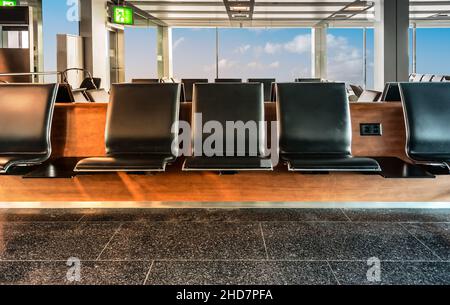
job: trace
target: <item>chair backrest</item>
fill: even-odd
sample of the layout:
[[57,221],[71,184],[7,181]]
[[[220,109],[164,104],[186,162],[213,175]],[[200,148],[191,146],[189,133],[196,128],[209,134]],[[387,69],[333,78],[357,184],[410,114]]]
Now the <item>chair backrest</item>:
[[89,98],[90,102],[109,102],[109,94],[103,89],[95,89],[93,90],[87,90],[86,93],[87,97]]
[[421,82],[423,77],[425,76],[422,74],[414,74],[412,81],[413,82]]
[[318,83],[322,82],[322,79],[318,78],[297,78],[296,77],[295,82],[299,82],[314,83]]
[[398,83],[394,82],[388,82],[390,83],[386,83],[385,86],[383,93],[380,100],[382,101],[391,102],[400,102],[401,100],[401,98]]
[[361,86],[357,85],[354,85],[350,84],[350,86],[354,94],[358,97],[360,97],[364,90]]
[[59,103],[71,103],[75,102],[74,95],[73,97],[72,89],[69,84],[65,83],[60,83],[58,86],[56,98],[56,102]]
[[195,83],[208,83],[208,79],[182,79],[181,81],[183,84],[185,101],[188,102],[192,102],[193,87]]
[[434,76],[435,75],[430,74],[426,74],[422,77],[421,82],[431,82],[431,81]]
[[157,79],[132,79],[132,83],[142,83],[146,84],[153,83],[160,83],[161,81],[162,80],[155,78]]
[[351,155],[351,140],[352,136],[349,103],[347,97],[346,88],[344,83],[277,83],[277,110],[279,129],[279,144],[280,152],[284,154],[325,155]]
[[110,102],[108,106],[108,110],[106,128],[106,150],[108,154],[164,154],[171,155],[171,143],[177,138],[177,133],[173,134],[171,130],[173,124],[178,124],[181,84],[112,84]]
[[382,94],[382,92],[373,90],[364,90],[358,99],[358,102],[378,102]]
[[215,83],[242,83],[242,79],[238,78],[216,78],[215,81]]
[[407,134],[407,153],[414,159],[424,159],[428,156],[435,158],[439,155],[446,155],[450,159],[450,83],[441,82],[443,83],[400,83],[400,89],[404,111]]
[[90,78],[88,77],[83,80],[79,88],[83,88],[89,90],[95,89],[99,89],[101,85],[101,78]]
[[272,78],[250,78],[249,77],[248,82],[256,83],[260,83],[263,84],[264,96],[264,101],[271,101],[274,93],[273,91],[272,93],[273,85],[276,81],[276,79]]
[[54,107],[57,91],[58,84],[0,84],[0,154],[40,154],[49,156],[51,152],[50,133]]
[[[219,122],[223,130],[223,139],[222,152],[224,156],[230,154],[235,156],[244,155],[263,155],[265,150],[265,133],[264,128],[260,128],[260,122],[264,122],[264,112],[263,89],[262,84],[255,83],[229,84],[222,83],[212,84],[202,84],[198,83],[194,85],[192,120],[194,151],[197,141],[204,141],[209,137],[210,133],[198,133],[197,130],[203,130],[202,124],[213,121]],[[241,138],[234,129],[234,144],[232,148],[230,147],[232,143],[230,139],[227,147],[226,138],[233,136],[227,133],[226,122],[239,123],[239,121],[247,126],[247,130],[240,129]],[[198,118],[196,114],[202,113],[202,122],[197,121]],[[238,143],[238,139],[243,140],[245,147]]]

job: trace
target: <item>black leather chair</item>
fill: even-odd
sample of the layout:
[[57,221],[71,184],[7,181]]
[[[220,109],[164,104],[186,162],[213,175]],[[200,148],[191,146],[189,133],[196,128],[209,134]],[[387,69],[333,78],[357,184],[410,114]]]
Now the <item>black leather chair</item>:
[[0,84],[0,173],[6,173],[11,167],[18,166],[28,166],[40,164],[44,162],[50,157],[51,153],[50,133],[54,107],[58,86],[55,84]]
[[185,102],[192,102],[193,87],[195,83],[208,83],[208,79],[182,79],[181,81],[183,85],[184,91]]
[[421,82],[431,82],[434,76],[435,75],[430,74],[426,74],[422,77]]
[[259,83],[263,84],[264,96],[264,101],[266,102],[273,101],[273,97],[275,96],[275,92],[273,91],[274,87],[274,83],[276,82],[276,79],[266,78],[251,78],[247,80],[249,81],[247,82],[255,83]]
[[319,78],[297,78],[296,77],[295,82],[310,83],[319,83],[323,81]]
[[381,97],[381,101],[386,102],[400,102],[401,100],[401,98],[398,83],[394,82],[390,82],[385,84],[385,89],[384,87],[383,93]]
[[216,78],[215,81],[215,83],[242,83],[242,79],[238,78]]
[[159,83],[161,82],[161,80],[156,78],[157,79],[132,79],[132,83],[142,83],[146,84]]
[[71,103],[75,102],[74,95],[73,97],[72,89],[70,85],[66,83],[60,83],[58,86],[56,98],[56,102],[59,103]]
[[107,157],[89,158],[81,160],[75,167],[75,172],[114,172],[118,171],[133,172],[143,172],[164,171],[167,164],[175,159],[171,149],[172,141],[176,140],[177,135],[171,132],[172,125],[178,122],[179,113],[180,84],[113,84],[111,91],[111,100],[108,106],[108,111],[106,127],[106,149]]
[[79,88],[83,88],[87,90],[99,89],[101,85],[101,78],[90,78],[88,77],[83,80]]
[[277,88],[278,95],[277,108],[279,127],[279,146],[281,159],[287,163],[289,170],[294,171],[318,172],[339,171],[357,171],[368,172],[381,171],[379,164],[375,160],[368,158],[351,157],[351,140],[352,136],[350,110],[344,83],[278,83]]
[[88,90],[86,91],[86,95],[90,102],[109,102],[109,93],[107,92],[103,89],[91,89],[93,90]]
[[361,86],[357,85],[354,85],[350,84],[350,87],[355,95],[355,96],[359,98],[362,94],[364,91],[364,90]]
[[[220,171],[272,170],[271,160],[264,158],[265,146],[265,131],[260,129],[259,122],[264,122],[264,112],[263,89],[261,84],[254,83],[232,84],[218,83],[220,84],[194,84],[194,91],[192,129],[193,131],[193,146],[194,152],[199,151],[198,143],[203,143],[202,148],[212,133],[203,133],[203,124],[213,121],[220,122],[223,134],[222,145],[215,152],[204,151],[198,152],[192,157],[187,158],[182,169],[186,171]],[[227,134],[226,121],[235,123],[240,121],[244,124],[253,125],[252,131],[244,130],[236,131],[233,127],[234,143],[226,143]],[[198,121],[197,113],[202,113],[202,122]],[[238,139],[242,139],[245,146],[243,147]]]
[[407,134],[406,150],[408,157],[418,163],[422,163],[434,165],[444,165],[450,169],[450,83],[400,83],[400,89],[404,111]]

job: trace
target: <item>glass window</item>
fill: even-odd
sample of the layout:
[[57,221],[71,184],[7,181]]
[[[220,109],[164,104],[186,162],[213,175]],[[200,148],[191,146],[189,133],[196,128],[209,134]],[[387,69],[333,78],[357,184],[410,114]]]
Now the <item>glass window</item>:
[[216,28],[175,28],[172,30],[173,66],[173,71],[174,77],[178,79],[187,78],[207,78],[211,81],[213,81],[216,75]]
[[275,78],[279,81],[292,81],[296,78],[311,77],[311,30],[295,28],[289,29],[263,29],[259,28],[249,29],[219,29],[219,78],[242,78],[244,81],[249,78]]
[[327,64],[327,79],[334,81],[342,81],[357,85],[364,85],[363,39],[363,29],[333,29],[328,29],[327,40]]
[[417,73],[423,74],[450,75],[450,28],[417,28],[416,35]]
[[[78,12],[79,6],[77,0],[60,1],[50,0],[43,0],[42,3],[43,26],[44,68],[45,71],[56,71],[57,67],[57,34],[66,34],[79,35],[79,17]],[[45,81],[55,81],[57,77],[46,77]]]
[[128,83],[134,78],[157,78],[157,49],[156,28],[140,28],[126,27],[124,35],[125,45],[125,78]]

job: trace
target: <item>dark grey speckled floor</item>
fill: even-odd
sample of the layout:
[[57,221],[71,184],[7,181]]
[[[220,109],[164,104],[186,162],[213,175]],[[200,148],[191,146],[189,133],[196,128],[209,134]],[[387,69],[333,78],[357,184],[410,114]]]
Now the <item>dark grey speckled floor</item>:
[[[95,210],[91,209],[67,210],[35,210],[8,209],[0,211],[0,284],[252,284],[450,284],[450,210],[440,209],[379,209],[375,210],[329,209],[172,209]],[[380,266],[374,274],[373,267]]]

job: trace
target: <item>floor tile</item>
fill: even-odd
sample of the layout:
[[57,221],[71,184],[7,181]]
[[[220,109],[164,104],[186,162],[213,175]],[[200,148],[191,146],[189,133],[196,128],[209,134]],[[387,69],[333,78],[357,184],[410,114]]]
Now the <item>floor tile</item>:
[[379,223],[293,223],[264,223],[262,227],[267,248],[270,259],[310,259],[349,260],[366,259],[370,257],[375,257],[386,260],[406,260],[437,259],[431,252],[398,224]]
[[[0,284],[20,284],[43,285],[47,284],[58,285],[80,284],[81,285],[138,285],[143,283],[149,269],[151,262],[102,262],[80,261],[80,271],[78,274],[73,268],[73,264],[69,266],[64,261],[52,262],[31,262],[27,261],[23,262],[9,262],[0,262]],[[75,275],[79,275],[78,281]]]
[[353,221],[374,222],[450,222],[450,209],[343,209],[344,213]]
[[153,223],[125,223],[108,246],[101,257],[103,259],[262,259],[266,258],[259,223],[177,223],[155,222]]
[[237,222],[260,221],[349,221],[340,209],[265,209],[249,208],[247,209],[117,209],[95,210],[87,211],[83,221],[159,221],[182,222],[186,221],[195,222]]
[[268,262],[258,261],[156,261],[152,267],[146,284],[163,285],[270,285],[301,284],[306,285],[319,284],[323,285],[336,283],[334,276],[326,262],[276,262],[272,261]]
[[119,226],[119,223],[89,223],[83,224],[59,222],[51,223],[30,223],[0,224],[0,260],[65,260],[71,257],[76,257],[82,260],[96,259]]
[[[378,278],[372,276],[375,274],[370,269],[373,265],[368,266],[367,262],[329,262],[337,278],[341,284],[350,285],[373,285],[380,284],[419,285],[446,285],[450,284],[450,263],[446,262],[385,262],[381,261],[380,266],[379,281],[374,281]],[[371,280],[368,280],[368,273]]]
[[403,224],[404,227],[434,252],[440,258],[444,260],[450,260],[450,223],[430,223],[426,224],[423,223],[419,224]]

